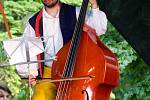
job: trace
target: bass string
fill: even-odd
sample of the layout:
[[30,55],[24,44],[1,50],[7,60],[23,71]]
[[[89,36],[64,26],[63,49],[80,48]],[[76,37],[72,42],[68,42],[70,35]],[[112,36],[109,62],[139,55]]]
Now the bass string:
[[[78,33],[76,36],[74,40],[75,40],[75,43],[73,44],[72,48],[71,48],[72,50],[71,50],[72,51],[70,55],[71,55],[71,58],[69,58],[69,61],[68,61],[69,65],[67,66],[68,70],[66,69],[64,72],[66,73],[63,75],[63,77],[69,77],[70,74],[70,70],[72,73],[71,68],[69,68],[71,66],[72,67],[73,66],[72,63],[74,63],[75,62],[75,59],[72,58],[75,58],[77,56],[75,54],[78,49],[77,45],[79,45],[79,42],[81,42],[79,41],[80,40],[81,34],[80,35],[81,31],[83,30],[80,28],[78,30],[77,32]],[[83,11],[86,13],[86,10],[85,9],[86,9],[86,5],[83,5],[83,7],[84,8]],[[84,22],[80,18],[79,23]],[[81,14],[83,16],[84,14],[82,14],[82,11]],[[80,26],[79,27],[81,27],[81,24],[79,24]],[[68,66],[70,66],[68,67]],[[88,3],[88,2],[87,2]],[[85,4],[85,3],[84,4]]]
[[[75,31],[77,31],[75,35],[73,35],[73,39],[72,40],[74,41],[71,41],[71,46],[69,46],[73,48],[70,49],[69,55],[70,57],[68,58],[71,58],[67,60],[66,65],[67,65],[69,66],[66,67],[65,65],[65,69],[64,69],[65,71],[63,73],[63,78],[64,76],[67,77],[71,77],[73,74],[74,68],[71,66],[74,66],[75,62],[75,60],[76,54],[75,56],[74,52],[77,53],[77,45],[79,45],[81,34],[80,34],[82,30],[81,28],[83,25],[83,21],[82,19],[85,18],[86,11],[87,9],[88,1],[89,0],[86,0],[87,2],[83,1],[83,7],[82,5],[81,10],[78,23],[77,22],[77,26],[81,27],[76,29],[78,30]],[[64,96],[65,93],[69,90],[68,88],[70,81],[66,81],[64,82],[60,82],[60,83],[57,94],[56,98],[58,98],[55,100],[59,100],[57,99],[61,97],[59,97],[60,95],[62,98],[62,94]],[[80,16],[83,17],[81,20]],[[70,68],[66,68],[68,67]],[[65,96],[66,98],[66,95]]]
[[[82,30],[81,28],[84,25],[80,23],[83,23],[83,20],[80,20],[84,18],[84,16],[82,16],[86,14],[86,10],[85,10],[86,9],[86,6],[88,4],[88,1],[86,0],[87,1],[87,3],[83,3],[83,5],[81,9],[82,9],[82,12],[81,12],[79,17],[81,16],[81,18],[79,19],[78,23],[77,23],[78,25],[75,26],[79,26],[79,28],[76,28],[77,31],[75,31],[75,34],[74,37],[73,37],[74,39],[72,39],[73,40],[71,44],[71,46],[72,48],[70,49],[70,51],[69,51],[70,53],[69,53],[68,57],[69,56],[67,60],[67,62],[65,66],[67,66],[65,68],[67,67],[68,68],[69,64],[71,64],[72,61],[72,58],[75,58],[73,56],[74,55],[74,52],[76,50],[76,48],[78,49],[76,46],[76,45],[78,45],[79,43],[74,43],[74,40],[76,42],[78,38],[79,39],[78,37],[80,36],[79,32],[81,32]],[[64,73],[63,73],[63,77],[68,76],[64,74],[68,71],[65,69]],[[83,12],[83,11],[85,11]],[[69,70],[69,71],[71,71]],[[84,1],[85,2],[85,1]],[[85,14],[84,13],[85,13]],[[77,34],[78,33],[78,34]],[[76,34],[77,34],[77,35]],[[72,57],[72,58],[71,58]]]

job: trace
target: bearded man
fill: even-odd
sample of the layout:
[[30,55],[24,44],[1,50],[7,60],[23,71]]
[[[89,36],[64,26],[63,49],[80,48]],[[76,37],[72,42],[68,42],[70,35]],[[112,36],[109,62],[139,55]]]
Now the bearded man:
[[[69,5],[62,3],[58,0],[42,0],[43,6],[40,11],[33,15],[29,20],[24,32],[24,35],[31,37],[40,37],[38,36],[45,37],[49,37],[44,39],[44,45],[45,51],[48,53],[43,53],[39,55],[37,55],[37,57],[32,58],[33,61],[38,59],[39,60],[49,59],[49,54],[54,55],[63,47],[63,45],[67,43],[72,37],[75,26],[79,13],[80,8]],[[30,71],[31,80],[33,84],[36,84],[34,95],[33,96],[33,100],[55,100],[56,92],[56,88],[54,84],[52,83],[42,81],[38,84],[37,85],[35,79],[31,79],[38,76],[44,78],[51,78],[51,72],[52,60],[51,61],[42,63],[36,64],[29,65],[31,66]],[[89,27],[95,30],[98,36],[104,34],[107,28],[107,19],[105,13],[100,10],[99,9],[98,5],[96,0],[90,0],[91,6],[92,6],[91,11],[88,12],[86,16],[85,22],[87,27]],[[28,77],[29,75],[27,66],[23,65],[18,65],[20,66],[16,66],[17,70],[17,71],[20,75],[24,77]]]

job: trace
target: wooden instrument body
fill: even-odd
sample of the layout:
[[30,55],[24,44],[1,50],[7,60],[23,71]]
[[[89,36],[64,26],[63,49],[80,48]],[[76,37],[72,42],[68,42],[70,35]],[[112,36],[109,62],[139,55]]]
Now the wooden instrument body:
[[[113,53],[98,39],[98,36],[94,35],[94,38],[91,38],[87,32],[82,32],[79,47],[77,54],[73,75],[73,77],[90,76],[94,77],[93,78],[89,80],[82,80],[70,81],[68,86],[67,87],[63,87],[65,90],[64,94],[62,96],[61,94],[62,98],[61,100],[109,100],[111,91],[114,87],[118,85],[119,75],[119,69],[117,60]],[[57,61],[55,61],[53,62],[52,71],[52,78],[55,79],[61,79],[64,69],[65,64],[70,46],[70,42],[68,42],[57,54]],[[58,87],[59,86],[59,82],[55,85]],[[92,40],[95,39],[96,43]]]

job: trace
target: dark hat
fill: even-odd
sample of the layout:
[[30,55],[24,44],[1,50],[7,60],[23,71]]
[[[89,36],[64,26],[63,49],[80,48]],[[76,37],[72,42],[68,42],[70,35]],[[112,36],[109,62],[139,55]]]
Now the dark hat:
[[11,92],[8,87],[6,83],[7,82],[1,81],[0,82],[0,89],[1,89],[9,93],[10,95],[11,93]]

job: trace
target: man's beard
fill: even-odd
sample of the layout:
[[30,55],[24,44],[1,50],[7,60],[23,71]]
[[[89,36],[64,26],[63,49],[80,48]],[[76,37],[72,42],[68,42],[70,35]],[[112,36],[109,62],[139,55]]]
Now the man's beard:
[[55,6],[58,2],[58,0],[54,0],[56,1],[49,4],[50,5],[47,4],[43,1],[42,1],[45,6],[49,8],[51,8]]

